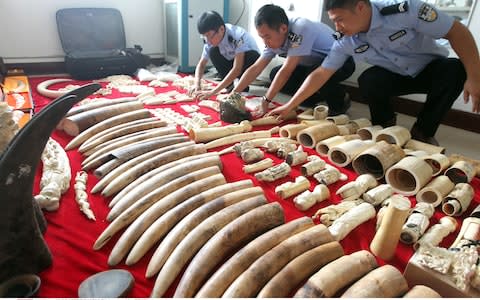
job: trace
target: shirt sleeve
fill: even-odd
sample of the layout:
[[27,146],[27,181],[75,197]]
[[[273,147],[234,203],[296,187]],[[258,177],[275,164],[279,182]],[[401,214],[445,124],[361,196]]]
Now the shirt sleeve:
[[209,54],[210,48],[208,44],[206,42],[203,47],[202,55],[202,59],[203,58],[208,60],[209,58]]
[[261,57],[267,59],[273,59],[276,55],[276,53],[270,48],[269,47],[265,47],[262,52],[262,53]]
[[342,46],[339,42],[340,41],[335,41],[332,46],[332,49],[322,63],[321,66],[326,69],[336,70],[340,69],[347,60],[348,59],[350,55],[346,54]]
[[299,19],[293,28],[293,32],[301,37],[301,41],[296,42],[292,42],[290,47],[288,50],[287,56],[310,56],[312,51],[314,40],[315,42],[314,31],[312,27],[315,23],[310,23],[305,20]]
[[425,35],[430,36],[436,39],[443,38],[448,33],[452,26],[454,21],[453,17],[440,10],[432,5],[419,0],[410,0],[408,14],[409,18],[405,18],[407,23],[406,25]]

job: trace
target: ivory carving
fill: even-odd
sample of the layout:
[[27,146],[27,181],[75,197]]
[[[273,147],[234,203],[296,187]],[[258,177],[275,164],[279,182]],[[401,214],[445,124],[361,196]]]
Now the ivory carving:
[[466,161],[456,161],[451,167],[446,170],[445,175],[449,177],[455,184],[460,183],[467,183],[471,182],[471,181],[475,175],[476,172],[472,164]]
[[434,210],[434,205],[427,203],[417,203],[409,217],[406,222],[403,226],[401,236],[400,234],[400,239],[403,243],[408,244],[412,244],[417,242],[420,237],[424,234],[429,225],[429,219],[433,216]]
[[249,148],[251,149],[246,149],[241,152],[241,157],[243,161],[249,164],[249,163],[253,163],[262,160],[264,157],[264,152],[257,148]]
[[457,183],[454,188],[447,196],[443,201],[442,210],[446,215],[451,216],[459,216],[463,214],[468,208],[474,196],[474,190],[472,186],[467,183]]
[[262,181],[272,182],[278,179],[288,176],[291,170],[291,167],[285,162],[284,162],[280,164],[269,168],[261,172],[255,174],[256,179]]
[[346,237],[351,231],[361,224],[374,217],[376,213],[375,208],[369,203],[364,202],[356,206],[351,209],[334,221],[330,227],[327,227],[335,240],[339,241]]
[[311,191],[307,190],[295,197],[293,201],[295,205],[295,207],[301,211],[305,211],[309,209],[316,204],[325,200],[330,197],[330,192],[327,186],[322,184],[318,184],[311,193]]
[[444,238],[455,230],[457,226],[457,222],[454,218],[447,216],[441,218],[439,222],[428,229],[424,235],[420,238],[418,242],[414,244],[414,249],[418,249],[421,245],[422,246],[426,244],[433,246],[437,246]]
[[401,147],[407,143],[411,138],[411,135],[409,130],[404,127],[396,125],[394,126],[388,127],[381,130],[381,131],[377,132],[375,140],[377,142],[382,140],[388,142],[386,143],[395,144]]
[[90,205],[88,201],[88,196],[86,190],[86,186],[88,175],[85,171],[78,171],[75,178],[75,183],[74,187],[75,191],[75,199],[79,206],[81,211],[86,215],[88,219],[93,220],[95,221],[96,219],[94,214],[90,207]]
[[341,202],[338,204],[333,204],[320,209],[314,214],[313,219],[317,219],[318,218],[321,223],[327,226],[329,226],[337,219],[351,209],[359,205],[363,201],[359,200],[349,201]]
[[416,196],[417,202],[422,202],[431,203],[435,207],[441,204],[443,199],[452,191],[455,185],[448,177],[444,175],[439,175],[441,176],[436,177],[423,188],[418,192]]
[[393,195],[393,191],[392,187],[388,184],[382,184],[378,186],[377,186],[363,194],[363,199],[367,202],[375,206],[381,205],[386,199]]
[[286,143],[281,143],[280,146],[277,151],[277,156],[281,158],[286,158],[288,153],[293,152],[291,151],[296,151],[297,147],[297,145],[296,144]]
[[246,165],[243,167],[243,171],[246,173],[252,173],[260,171],[262,171],[273,166],[273,160],[270,158],[266,158],[262,160],[253,164]]
[[61,195],[67,191],[70,185],[71,174],[71,170],[68,157],[66,153],[59,143],[51,138],[49,138],[41,157],[43,165],[43,171],[40,182],[40,193],[34,197],[41,208],[44,208],[49,211],[53,211],[58,209]]
[[[67,82],[74,81],[71,79],[52,79],[41,82],[37,85],[37,89],[38,93],[46,97],[54,99],[64,95],[65,94],[69,92],[69,91],[65,89],[61,90],[56,90],[58,91],[48,89],[49,86],[56,83]],[[74,89],[73,87],[72,90]]]
[[398,194],[394,194],[382,202],[382,206],[378,212],[377,215],[376,225],[376,229],[377,231],[380,227],[384,216],[391,201],[396,202],[397,206],[404,207],[408,207],[412,206],[410,200],[406,197]]
[[313,156],[313,155],[307,157],[308,162],[301,166],[301,172],[303,176],[311,176],[316,173],[317,173],[322,170],[326,167],[326,162],[318,157],[319,156]]
[[233,147],[233,149],[238,157],[240,157],[242,156],[242,152],[248,149],[254,149],[254,148],[253,144],[249,141],[243,141],[245,142],[236,143]]
[[328,106],[323,105],[319,105],[315,107],[313,113],[314,119],[319,120],[325,120],[328,115]]
[[341,187],[337,190],[336,194],[341,196],[344,201],[348,201],[355,200],[361,198],[362,194],[368,190],[377,186],[377,181],[372,175],[368,174],[364,174],[357,177],[356,181],[349,182]]
[[307,161],[308,154],[304,151],[302,146],[301,146],[296,150],[288,153],[286,157],[286,162],[291,166],[295,166],[303,163]]
[[280,198],[285,199],[289,197],[303,192],[308,190],[310,188],[310,184],[309,180],[305,177],[304,176],[300,176],[295,179],[295,182],[286,182],[280,185],[275,188],[275,192]]
[[326,168],[315,174],[313,176],[318,182],[322,184],[329,185],[334,183],[340,180],[344,181],[348,179],[348,177],[333,166],[326,164]]

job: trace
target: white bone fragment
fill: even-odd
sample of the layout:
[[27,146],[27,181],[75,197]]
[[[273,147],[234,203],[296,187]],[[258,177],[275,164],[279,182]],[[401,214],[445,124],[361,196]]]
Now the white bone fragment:
[[280,185],[275,188],[275,192],[280,198],[285,199],[289,197],[300,193],[306,191],[310,188],[310,184],[309,180],[305,177],[304,176],[300,176],[295,179],[295,182],[286,182]]
[[320,184],[315,187],[313,191],[308,190],[295,197],[293,200],[296,208],[302,211],[306,211],[316,204],[325,200],[330,197],[330,192],[327,186],[323,184]]
[[354,207],[360,204],[361,202],[359,199],[354,201],[349,201],[341,202],[338,204],[333,204],[320,209],[316,212],[312,218],[319,218],[320,222],[325,225],[329,226],[337,219],[342,215]]
[[287,163],[284,162],[280,164],[269,168],[261,172],[255,174],[256,179],[262,181],[272,182],[276,180],[284,177],[289,175],[291,168]]
[[95,216],[93,212],[90,207],[90,205],[88,201],[88,196],[86,190],[86,184],[88,176],[88,174],[84,171],[79,171],[76,175],[74,187],[75,191],[75,199],[79,206],[81,211],[86,215],[88,219],[92,220],[96,220]]
[[368,203],[364,202],[356,206],[351,209],[334,221],[330,227],[328,228],[335,240],[339,241],[346,237],[351,231],[361,224],[374,217],[376,213],[374,206]]
[[251,173],[258,172],[264,170],[273,166],[273,160],[270,158],[266,158],[258,162],[252,164],[246,165],[243,167],[243,171],[246,173]]
[[344,201],[354,200],[359,198],[368,190],[377,186],[377,180],[370,174],[363,174],[358,176],[356,180],[348,183],[344,185],[337,190],[336,194],[341,196]]

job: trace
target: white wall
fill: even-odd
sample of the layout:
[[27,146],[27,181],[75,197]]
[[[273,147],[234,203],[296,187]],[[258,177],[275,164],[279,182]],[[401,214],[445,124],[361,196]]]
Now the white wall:
[[35,0],[0,0],[0,28],[2,28],[2,39],[0,43],[0,54],[4,59],[6,63],[19,63],[63,61],[64,53],[58,36],[55,18],[55,14],[58,9],[76,7],[112,7],[121,11],[124,23],[127,47],[131,47],[135,44],[142,45],[144,53],[156,57],[163,56],[162,23],[160,17],[163,9],[162,1],[156,0],[49,0],[45,1]]

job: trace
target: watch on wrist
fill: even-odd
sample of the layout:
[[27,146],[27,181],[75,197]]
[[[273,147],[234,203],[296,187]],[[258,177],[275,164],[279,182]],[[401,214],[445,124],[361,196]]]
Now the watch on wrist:
[[263,96],[263,100],[268,103],[271,103],[273,101],[269,99],[265,96]]

